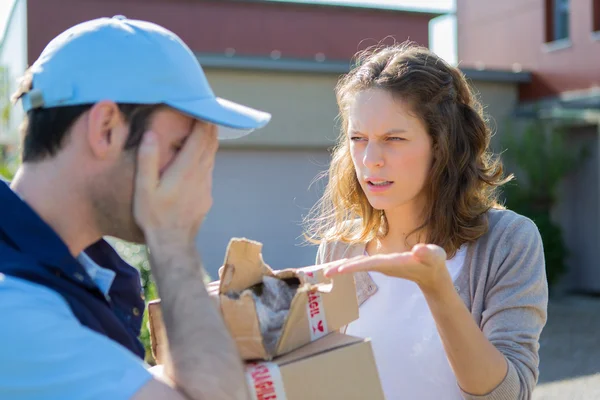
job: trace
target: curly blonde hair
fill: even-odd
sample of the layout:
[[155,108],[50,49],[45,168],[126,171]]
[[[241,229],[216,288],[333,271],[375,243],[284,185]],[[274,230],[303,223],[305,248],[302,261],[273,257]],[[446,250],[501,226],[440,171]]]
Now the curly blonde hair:
[[[358,92],[372,88],[383,89],[407,101],[411,108],[424,123],[432,140],[433,160],[425,187],[427,202],[423,223],[411,235],[426,227],[426,241],[441,246],[451,258],[463,243],[475,241],[489,230],[486,214],[490,208],[503,208],[498,202],[498,187],[512,179],[512,175],[504,178],[502,163],[489,152],[491,133],[482,112],[482,107],[475,97],[461,71],[451,66],[426,48],[406,42],[392,46],[371,48],[356,55],[354,68],[340,80],[335,90],[341,119],[341,130],[328,173],[329,180],[322,197],[306,218],[307,231],[305,235],[309,242],[336,241],[351,243],[366,242],[387,234],[387,221],[384,211],[375,209],[371,206],[358,181],[351,157],[347,135],[349,106]],[[348,222],[360,219],[360,224]]]

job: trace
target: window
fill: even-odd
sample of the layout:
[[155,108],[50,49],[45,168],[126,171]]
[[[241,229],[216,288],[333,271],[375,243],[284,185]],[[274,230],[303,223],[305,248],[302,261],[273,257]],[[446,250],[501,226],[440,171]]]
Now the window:
[[567,39],[569,38],[570,1],[571,0],[546,0],[546,42],[552,42]]
[[593,7],[592,12],[593,21],[592,22],[592,28],[594,32],[599,32],[600,30],[600,0],[593,0],[592,7]]

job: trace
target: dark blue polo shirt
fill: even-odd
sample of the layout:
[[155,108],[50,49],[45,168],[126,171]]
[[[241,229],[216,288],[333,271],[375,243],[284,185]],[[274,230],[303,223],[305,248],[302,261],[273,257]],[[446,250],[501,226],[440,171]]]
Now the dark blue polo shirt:
[[[66,381],[80,375],[81,383],[98,378],[101,383],[106,374],[112,374],[112,386],[107,387],[103,393],[119,398],[125,393],[133,394],[150,377],[142,360],[145,353],[139,337],[144,308],[139,271],[126,263],[104,239],[95,243],[76,259],[70,253],[64,242],[35,212],[12,191],[6,182],[0,181],[0,315],[3,321],[0,333],[0,398],[29,398],[18,390],[35,387],[36,379],[57,389],[60,394],[61,384],[53,381]],[[58,374],[65,369],[77,367],[81,369],[79,375]],[[52,388],[46,386],[45,391],[52,393]],[[47,343],[41,349],[39,343]]]

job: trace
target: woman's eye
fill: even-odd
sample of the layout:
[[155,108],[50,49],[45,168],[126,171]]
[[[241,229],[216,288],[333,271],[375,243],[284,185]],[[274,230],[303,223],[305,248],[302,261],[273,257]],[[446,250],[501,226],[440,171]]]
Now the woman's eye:
[[389,137],[388,140],[393,141],[405,141],[406,139],[402,137]]
[[354,136],[349,139],[352,141],[360,141],[364,139],[364,138],[356,136]]

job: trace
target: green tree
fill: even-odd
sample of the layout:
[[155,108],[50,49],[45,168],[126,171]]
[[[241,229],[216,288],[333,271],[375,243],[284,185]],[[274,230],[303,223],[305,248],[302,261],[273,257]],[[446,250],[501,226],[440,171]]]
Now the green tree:
[[16,157],[11,154],[8,147],[4,145],[0,144],[0,178],[4,178],[6,180],[10,180],[12,179],[17,168],[17,164]]
[[[149,261],[147,255],[146,246],[131,243],[115,238],[107,238],[107,240],[115,249],[124,260],[139,270],[146,304],[150,301],[158,297],[156,286],[151,274]],[[148,312],[146,307],[144,312],[140,337],[146,351],[145,361],[150,365],[154,365],[155,361],[152,355],[151,348],[150,334],[148,324]]]
[[4,137],[8,137],[9,132],[8,131],[10,124],[10,112],[12,106],[10,102],[10,90],[7,77],[8,71],[6,67],[0,65],[0,177],[7,179],[11,179],[16,171],[17,165],[17,156],[14,148],[15,147],[1,141]]
[[6,67],[0,65],[0,124],[1,122],[0,129],[5,129],[9,126],[10,118],[11,105],[10,98],[10,89],[8,83],[8,71]]

